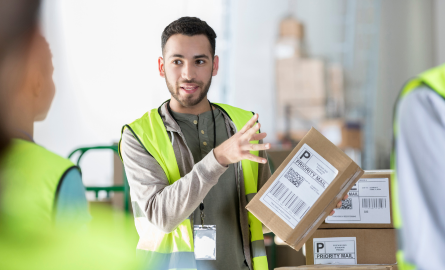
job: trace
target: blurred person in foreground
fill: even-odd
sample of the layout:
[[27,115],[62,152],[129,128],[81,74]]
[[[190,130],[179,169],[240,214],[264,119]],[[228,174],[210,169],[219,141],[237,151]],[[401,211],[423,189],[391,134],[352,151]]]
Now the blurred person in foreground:
[[[0,44],[3,50],[0,54],[0,80],[2,107],[3,134],[13,138],[1,163],[2,189],[4,190],[2,198],[4,211],[16,216],[24,218],[20,225],[32,227],[54,223],[58,226],[68,226],[72,229],[76,229],[86,224],[90,219],[87,203],[79,169],[68,160],[54,154],[33,142],[33,129],[34,121],[44,120],[54,97],[55,89],[52,77],[53,72],[52,57],[48,43],[40,33],[35,26],[39,1],[16,1],[6,0],[1,3],[1,17],[0,35],[4,37]],[[27,207],[16,209],[17,194],[22,202],[26,202]]]
[[[120,151],[129,183],[136,225],[140,238],[137,248],[138,254],[144,258],[147,269],[268,269],[261,222],[245,209],[246,205],[271,176],[265,150],[270,148],[270,144],[262,144],[267,133],[259,133],[258,114],[228,105],[211,103],[207,97],[212,77],[218,75],[219,57],[215,55],[216,33],[206,22],[194,17],[182,17],[166,27],[161,36],[162,57],[158,59],[159,75],[164,78],[172,98],[123,128],[120,146]],[[205,226],[196,229],[193,224],[216,225],[216,244],[195,247],[194,235]],[[210,258],[197,260],[194,256],[201,256],[197,250],[217,248]],[[205,227],[210,232],[213,228]]]
[[394,145],[391,164],[395,172],[392,183],[393,200],[394,224],[398,231],[398,238],[399,250],[397,254],[398,266],[400,270],[415,269],[445,269],[445,258],[442,253],[445,248],[445,213],[443,208],[445,204],[445,175],[443,170],[445,157],[445,64],[422,73],[407,83],[402,90],[395,108],[394,131]]
[[[33,129],[35,121],[41,121],[45,119],[50,108],[55,92],[55,86],[52,78],[53,72],[52,57],[49,45],[39,31],[35,31],[30,40],[30,47],[25,65],[23,80],[17,90],[11,93],[10,108],[8,116],[10,132],[13,138],[3,163],[2,175],[5,192],[4,197],[4,206],[5,210],[24,218],[22,225],[33,227],[40,223],[45,226],[53,225],[60,226],[69,226],[72,230],[76,230],[85,225],[90,219],[85,192],[79,168],[70,161],[51,152],[35,143],[33,139]],[[20,199],[28,205],[25,209],[16,209],[12,204],[17,200],[16,195],[21,195]],[[21,213],[22,210],[27,214]]]
[[[0,222],[0,269],[34,269],[51,270],[106,269],[139,269],[137,262],[132,255],[132,246],[125,237],[122,228],[126,228],[125,219],[121,219],[123,227],[116,228],[110,222],[108,211],[97,211],[97,215],[88,226],[88,231],[74,232],[71,226],[59,226],[56,217],[50,222],[45,208],[37,209],[42,206],[40,197],[47,195],[54,199],[54,194],[43,193],[39,190],[33,190],[35,184],[24,185],[20,182],[28,179],[16,178],[10,179],[11,174],[14,176],[21,172],[11,172],[10,155],[16,155],[16,141],[8,147],[11,135],[15,137],[22,137],[17,132],[15,122],[16,118],[12,119],[16,105],[21,103],[17,99],[23,98],[24,93],[23,86],[27,84],[32,72],[48,72],[48,51],[44,41],[35,26],[39,3],[35,0],[6,0],[0,2],[0,105],[0,135],[2,139],[0,147]],[[9,184],[13,181],[23,189],[12,188]],[[34,177],[34,181],[44,181],[47,179]],[[26,171],[30,168],[20,168]],[[7,185],[3,188],[5,181]]]

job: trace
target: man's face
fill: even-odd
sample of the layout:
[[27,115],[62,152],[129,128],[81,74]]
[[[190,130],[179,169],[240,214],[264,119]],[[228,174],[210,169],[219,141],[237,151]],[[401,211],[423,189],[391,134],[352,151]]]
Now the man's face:
[[35,65],[37,69],[35,78],[37,85],[39,94],[35,101],[35,121],[41,121],[45,119],[51,106],[55,93],[55,87],[54,82],[52,77],[54,69],[52,62],[52,56],[49,45],[45,39],[41,35],[37,40],[36,51],[38,52],[38,56],[35,61]]
[[175,34],[168,39],[163,52],[164,58],[160,57],[158,62],[159,66],[160,75],[166,79],[166,83],[169,90],[174,99],[182,106],[187,108],[192,107],[200,103],[206,96],[210,86],[212,77],[217,74],[219,61],[218,56],[213,57],[211,50],[211,46],[209,41],[205,35],[186,36],[181,34]]

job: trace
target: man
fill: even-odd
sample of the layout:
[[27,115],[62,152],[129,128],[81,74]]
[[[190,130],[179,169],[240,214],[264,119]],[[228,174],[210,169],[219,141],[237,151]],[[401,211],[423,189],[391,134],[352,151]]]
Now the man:
[[[162,45],[163,55],[158,61],[160,75],[165,78],[167,86],[173,98],[148,115],[150,125],[157,125],[153,131],[169,135],[161,146],[148,135],[149,130],[138,123],[140,128],[131,125],[124,129],[120,148],[130,186],[137,228],[140,236],[138,251],[144,254],[150,269],[190,268],[195,269],[253,269],[268,269],[260,222],[246,211],[246,187],[250,199],[270,176],[265,153],[251,154],[249,150],[263,150],[269,148],[269,144],[251,144],[250,141],[262,140],[267,134],[257,132],[261,124],[254,125],[259,116],[233,107],[233,117],[239,117],[243,122],[241,126],[236,126],[228,111],[215,104],[211,105],[207,99],[212,77],[218,73],[219,59],[215,54],[215,31],[204,22],[196,18],[183,17],[167,26],[162,35]],[[186,242],[193,243],[192,235],[193,224],[202,224],[201,212],[205,213],[203,225],[216,225],[217,234],[216,260],[195,260],[192,246]],[[168,245],[178,245],[180,250],[173,250],[171,246],[164,250],[159,246],[154,246],[156,241],[167,241],[167,235],[173,235],[186,231],[178,242],[171,241]],[[175,159],[171,164],[162,164],[162,154],[158,155],[155,148],[166,148],[166,156]],[[249,187],[245,185],[245,170],[248,165],[255,172],[249,174]],[[151,151],[149,143],[144,143],[144,136],[153,141]],[[177,168],[170,171],[166,170],[168,166]],[[246,159],[244,167],[239,161]],[[202,204],[204,210],[196,209]],[[249,231],[249,218],[252,223]],[[248,161],[261,163],[255,165]],[[258,175],[255,180],[253,174]]]
[[[164,77],[172,99],[147,113],[139,119],[123,128],[120,149],[130,187],[135,221],[140,238],[137,248],[140,255],[145,259],[148,269],[268,269],[261,223],[245,209],[247,203],[271,176],[264,150],[270,148],[270,144],[262,144],[267,133],[259,133],[258,115],[244,110],[223,104],[212,104],[206,99],[212,77],[218,74],[219,58],[215,54],[215,31],[199,18],[183,17],[169,24],[161,34],[163,56],[158,59],[159,75]],[[216,260],[195,260],[194,251],[203,247],[193,246],[194,224],[216,225]]]
[[443,211],[445,183],[445,177],[443,173],[445,145],[445,65],[441,65],[425,72],[410,81],[404,86],[395,110],[394,133],[394,149],[392,159],[392,167],[396,170],[396,174],[393,178],[394,216],[394,222],[399,231],[399,246],[398,259],[399,269],[445,269],[445,258],[442,253],[445,246],[445,215]]
[[[23,79],[18,89],[10,93],[10,102],[7,116],[9,124],[10,133],[13,138],[11,145],[7,152],[4,160],[2,173],[4,184],[3,206],[6,212],[21,219],[20,225],[33,230],[36,226],[68,226],[74,230],[81,228],[90,220],[87,203],[79,169],[70,161],[55,154],[36,144],[33,139],[33,126],[35,121],[41,121],[45,119],[55,94],[55,87],[52,79],[53,69],[49,45],[37,29],[31,36],[29,49],[25,64]],[[17,196],[23,201],[28,202],[26,208],[17,209],[13,203],[17,200]]]

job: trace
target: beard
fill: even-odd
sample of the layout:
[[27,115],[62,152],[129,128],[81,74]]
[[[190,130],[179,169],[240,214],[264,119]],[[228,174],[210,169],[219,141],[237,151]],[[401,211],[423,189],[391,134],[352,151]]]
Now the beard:
[[[207,82],[197,81],[193,79],[191,80],[185,80],[179,81],[174,85],[173,85],[169,82],[167,78],[167,74],[165,74],[165,78],[167,86],[169,90],[169,91],[173,97],[177,101],[184,107],[189,108],[187,107],[192,107],[198,104],[206,97],[210,87],[212,79],[212,75]],[[192,95],[186,96],[182,96],[179,94],[180,88],[180,83],[193,83],[198,85],[200,89],[202,89],[198,96],[194,99]],[[213,68],[212,71],[213,73]]]

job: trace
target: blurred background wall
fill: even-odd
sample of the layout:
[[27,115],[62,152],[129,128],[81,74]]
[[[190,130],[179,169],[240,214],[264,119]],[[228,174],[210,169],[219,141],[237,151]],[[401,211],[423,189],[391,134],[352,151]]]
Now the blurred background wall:
[[[279,112],[281,106],[277,97],[277,67],[280,54],[278,48],[281,42],[280,23],[286,18],[295,18],[304,28],[301,49],[303,58],[316,60],[324,65],[323,77],[326,81],[332,67],[342,71],[344,108],[340,113],[331,107],[329,93],[323,104],[326,113],[323,119],[304,119],[299,130],[311,125],[323,129],[325,120],[340,119],[345,123],[358,123],[362,137],[359,151],[351,152],[364,169],[389,168],[389,155],[391,147],[393,105],[404,82],[424,70],[445,62],[445,19],[441,15],[445,9],[444,1],[437,0],[394,0],[390,1],[372,0],[237,0],[192,0],[140,1],[96,0],[65,1],[45,0],[42,11],[43,27],[52,49],[57,93],[48,118],[35,127],[35,141],[65,157],[74,149],[83,146],[112,144],[120,140],[120,128],[170,97],[164,81],[157,73],[157,59],[161,55],[160,36],[166,25],[182,16],[196,16],[208,22],[217,33],[217,53],[221,58],[221,71],[213,80],[209,98],[213,102],[224,102],[258,112],[265,131],[269,134],[267,140],[275,145],[276,149],[286,149],[285,118]],[[111,153],[88,154],[82,165],[85,185],[106,185],[112,183],[113,173]],[[299,140],[297,136],[291,140],[290,145]]]

